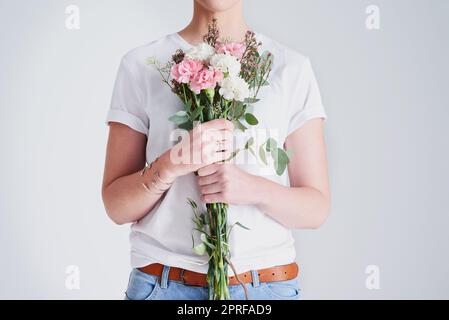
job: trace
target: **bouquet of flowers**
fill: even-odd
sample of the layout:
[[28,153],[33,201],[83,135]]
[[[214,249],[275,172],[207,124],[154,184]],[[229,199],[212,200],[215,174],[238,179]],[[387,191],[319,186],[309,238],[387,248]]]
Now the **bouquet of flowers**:
[[[184,110],[178,112],[169,119],[181,128],[191,130],[196,122],[203,122],[224,118],[234,122],[237,128],[244,131],[249,126],[258,125],[258,119],[247,110],[249,106],[259,101],[257,98],[259,91],[263,86],[267,86],[274,58],[270,52],[259,53],[260,44],[253,31],[248,31],[243,42],[221,41],[216,19],[209,24],[208,32],[204,37],[203,42],[186,51],[178,50],[174,53],[172,60],[165,64],[161,64],[152,57],[148,63],[156,67],[164,81],[181,100],[184,105]],[[187,199],[193,211],[194,231],[201,233],[201,243],[193,247],[194,252],[200,255],[208,254],[209,258],[208,262],[209,266],[207,277],[209,288],[209,298],[213,300],[230,300],[228,285],[228,267],[231,267],[238,281],[243,287],[247,298],[246,288],[239,278],[229,258],[230,254],[229,238],[232,228],[236,225],[248,229],[238,222],[230,226],[227,220],[227,204],[223,203],[207,204],[204,213],[193,200]],[[284,172],[289,161],[289,155],[283,148],[279,148],[275,140],[271,138],[259,146],[259,156],[262,162],[267,164],[267,153],[271,154],[276,171],[280,175]],[[242,150],[248,150],[255,156],[254,147],[254,139],[250,138],[241,150],[235,150],[229,160]]]

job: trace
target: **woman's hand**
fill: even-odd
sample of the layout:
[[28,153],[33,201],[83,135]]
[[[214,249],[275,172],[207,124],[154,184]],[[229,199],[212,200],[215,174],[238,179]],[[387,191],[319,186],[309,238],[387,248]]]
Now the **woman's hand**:
[[[161,192],[148,192],[148,188],[153,180],[151,174],[143,174],[147,171],[142,170],[146,164],[145,150],[147,142],[146,136],[120,123],[111,122],[102,192],[104,202],[107,213],[116,224],[123,224],[138,221],[150,212],[161,197]],[[197,126],[186,135],[180,143],[160,156],[157,161],[152,162],[150,170],[157,172],[159,179],[170,184],[179,176],[194,172],[201,168],[213,163],[228,159],[232,153],[233,139],[233,123],[224,119],[211,121]]]
[[226,203],[234,205],[257,205],[257,179],[259,178],[244,171],[235,165],[227,163],[218,163],[204,167],[198,171],[199,177],[197,178],[201,195],[201,200],[205,203]]
[[188,135],[184,136],[180,142],[162,156],[160,160],[165,163],[162,175],[166,177],[169,181],[173,181],[177,177],[185,175],[197,171],[202,168],[211,164],[223,161],[227,159],[231,156],[233,149],[233,132],[234,126],[232,122],[225,119],[219,119],[200,124],[190,131]]

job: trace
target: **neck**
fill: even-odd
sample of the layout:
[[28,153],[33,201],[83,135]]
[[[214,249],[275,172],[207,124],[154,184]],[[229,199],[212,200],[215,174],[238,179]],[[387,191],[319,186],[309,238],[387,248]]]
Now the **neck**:
[[235,41],[243,41],[245,34],[249,28],[245,21],[243,14],[243,6],[242,1],[237,2],[236,5],[226,11],[216,12],[209,11],[195,1],[194,2],[194,11],[192,20],[186,28],[179,32],[179,35],[183,37],[188,42],[192,44],[196,44],[202,41],[203,36],[207,33],[209,24],[213,18],[217,19],[218,26],[220,30],[220,37],[223,38]]

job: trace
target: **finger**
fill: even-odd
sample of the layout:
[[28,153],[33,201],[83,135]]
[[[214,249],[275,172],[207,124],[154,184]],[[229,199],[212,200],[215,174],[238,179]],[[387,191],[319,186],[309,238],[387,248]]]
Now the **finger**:
[[208,176],[217,172],[220,164],[212,164],[207,166],[206,166],[198,170],[198,175],[201,176],[199,177]]
[[202,162],[206,165],[211,164],[223,159],[222,151],[227,153],[225,154],[229,154],[229,151],[233,150],[233,143],[234,142],[226,140],[228,141],[219,141],[209,142],[202,145],[201,156]]
[[207,122],[203,124],[203,129],[209,129],[222,130],[224,129],[229,130],[233,130],[234,128],[234,124],[230,121],[226,119],[215,119],[217,120],[212,120]]
[[218,152],[228,150],[233,150],[234,148],[234,141],[230,139],[225,139],[227,140],[215,141],[215,151]]
[[198,185],[201,186],[209,185],[217,182],[221,179],[219,179],[218,171],[210,175],[205,176],[201,176],[197,178]]
[[215,160],[214,162],[218,164],[218,163],[223,164],[222,162],[228,160],[231,156],[233,153],[234,152],[230,149],[220,152],[216,152],[215,155]]
[[225,202],[224,197],[222,193],[213,193],[215,194],[210,194],[201,196],[201,201],[204,203],[218,203]]
[[216,144],[215,151],[217,152],[221,152],[223,151],[232,149],[232,142],[228,141],[217,141]]
[[204,131],[202,137],[202,143],[214,143],[218,141],[233,141],[233,136],[234,138],[232,131],[226,130],[213,130],[209,129],[209,130]]
[[200,187],[200,194],[203,195],[213,194],[218,193],[222,191],[222,187],[220,183],[214,183],[212,184]]
[[233,142],[234,140],[234,135],[232,131],[226,130],[221,130],[223,131],[222,134],[222,141],[228,141]]

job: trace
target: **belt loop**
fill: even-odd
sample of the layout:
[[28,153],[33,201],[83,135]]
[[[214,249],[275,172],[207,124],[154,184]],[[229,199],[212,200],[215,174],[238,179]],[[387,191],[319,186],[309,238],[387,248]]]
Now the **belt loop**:
[[260,284],[259,279],[258,271],[256,270],[251,270],[252,278],[253,287],[259,287]]
[[170,266],[163,265],[163,270],[160,281],[161,288],[166,289],[168,285],[169,274],[170,270]]

